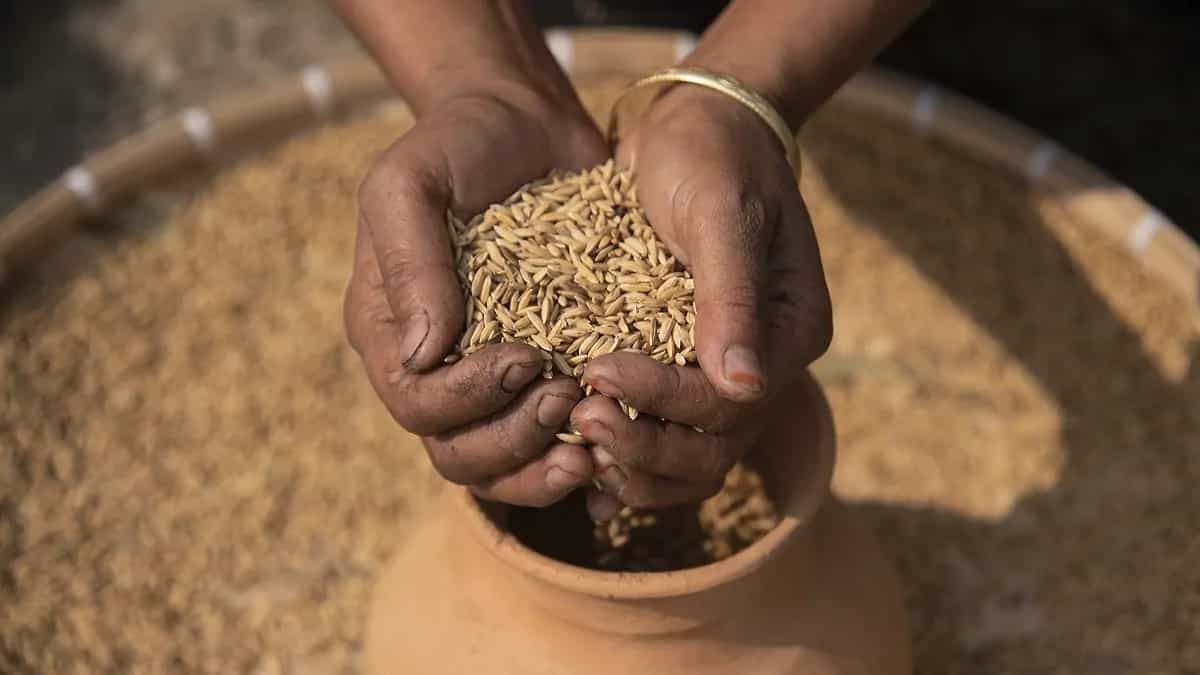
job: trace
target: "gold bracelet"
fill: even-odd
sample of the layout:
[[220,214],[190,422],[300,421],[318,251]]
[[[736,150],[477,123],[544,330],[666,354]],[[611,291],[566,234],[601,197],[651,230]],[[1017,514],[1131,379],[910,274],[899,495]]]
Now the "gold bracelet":
[[618,140],[619,106],[631,92],[652,85],[679,83],[693,84],[713,90],[732,98],[747,107],[765,122],[783,146],[787,160],[794,170],[798,169],[798,150],[794,135],[781,115],[764,97],[730,76],[720,75],[698,68],[671,67],[641,78],[630,85],[620,94],[612,106],[608,130],[608,136],[611,142]]

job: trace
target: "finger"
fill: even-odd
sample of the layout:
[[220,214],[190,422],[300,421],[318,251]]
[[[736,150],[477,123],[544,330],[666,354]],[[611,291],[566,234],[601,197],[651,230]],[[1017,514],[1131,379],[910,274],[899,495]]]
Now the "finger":
[[534,117],[520,109],[525,100],[503,103],[493,96],[465,96],[439,116],[425,119],[386,151],[359,190],[360,216],[370,231],[388,301],[401,328],[401,342],[407,368],[420,371],[433,367],[450,351],[462,328],[465,311],[446,227],[446,213],[473,214],[502,199],[529,180],[543,175],[556,165],[577,165],[602,159],[605,147],[593,126],[573,126],[561,132],[562,144],[544,152],[530,151],[525,142],[545,132]]
[[554,435],[561,430],[571,411],[583,394],[578,385],[572,378],[560,377],[551,380],[542,380],[526,389],[513,403],[497,413],[464,426],[425,438],[425,443],[435,467],[446,479],[459,484],[474,484],[489,481],[508,473],[545,452],[554,440]]
[[349,344],[361,356],[367,341],[376,333],[388,333],[387,339],[398,340],[398,332],[391,309],[387,302],[371,243],[369,231],[361,221],[356,229],[351,276],[343,300],[343,315],[344,327]]
[[[599,450],[605,453],[631,476],[634,471],[687,483],[707,485],[722,479],[738,457],[737,444],[744,441],[741,434],[730,436],[702,433],[686,426],[643,417],[631,421],[611,399],[601,396],[591,396],[578,404],[571,416],[572,426]],[[613,462],[602,461],[603,466]],[[607,455],[597,453],[602,459]]]
[[[610,464],[601,468],[597,465],[596,480],[604,490],[592,490],[616,500],[620,505],[640,509],[653,509],[701,502],[715,494],[721,489],[724,482],[720,480],[695,483],[665,478],[626,468],[616,464]],[[597,523],[610,519],[604,517],[606,511],[611,509],[612,503],[598,497],[589,496],[588,502],[589,514]]]
[[771,372],[799,373],[827,350],[831,341],[833,329],[831,301],[820,258],[818,246],[807,210],[797,194],[785,197],[784,217],[772,243],[768,295],[768,356]]
[[463,326],[465,307],[447,231],[446,214],[451,202],[450,178],[445,160],[422,146],[422,135],[415,130],[393,145],[384,155],[361,185],[358,196],[360,221],[369,232],[382,288],[397,324],[398,349],[403,367],[416,371],[426,370],[438,364],[454,345]]
[[722,396],[738,402],[749,402],[765,397],[768,382],[762,359],[761,330],[766,302],[767,258],[767,232],[773,214],[755,190],[728,177],[690,181],[679,188],[673,206],[674,229],[682,234],[684,247],[688,249],[692,273],[695,278],[696,327],[695,334],[697,357],[701,367]]
[[350,342],[361,356],[371,384],[391,414],[405,429],[422,436],[446,431],[493,414],[502,409],[541,373],[543,361],[539,350],[521,343],[509,343],[489,346],[453,364],[422,373],[410,371],[404,364],[405,357],[398,338],[398,328],[382,288],[366,279],[369,273],[356,271],[346,295],[346,322]]
[[618,498],[594,488],[588,490],[586,500],[587,509],[590,517],[594,522],[601,523],[607,522],[616,516],[624,506]]
[[699,427],[709,432],[726,432],[746,414],[752,404],[741,404],[722,398],[701,369],[691,366],[682,367],[664,364],[642,355],[626,352],[617,352],[599,357],[588,364],[581,380],[606,396],[623,401],[645,414],[687,426]]
[[552,505],[565,497],[574,490],[590,482],[593,471],[593,464],[589,452],[581,446],[560,443],[552,446],[543,456],[497,479],[472,486],[472,492],[483,499],[521,506],[544,507]]

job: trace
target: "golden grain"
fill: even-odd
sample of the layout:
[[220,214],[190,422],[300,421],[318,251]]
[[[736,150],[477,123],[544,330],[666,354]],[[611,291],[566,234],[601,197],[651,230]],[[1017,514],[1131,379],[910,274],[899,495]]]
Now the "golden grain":
[[465,223],[451,216],[450,231],[468,307],[464,337],[459,346],[463,356],[495,342],[522,341],[548,353],[553,370],[578,377],[590,359],[619,350],[642,352],[666,364],[693,364],[694,280],[655,236],[637,202],[631,175],[615,168],[611,160],[585,173],[556,173],[528,185]]

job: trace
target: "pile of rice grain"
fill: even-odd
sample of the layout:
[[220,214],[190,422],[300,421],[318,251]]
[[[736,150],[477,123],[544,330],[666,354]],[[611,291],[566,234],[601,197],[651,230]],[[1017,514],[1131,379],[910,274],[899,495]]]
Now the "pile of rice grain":
[[626,506],[612,521],[594,526],[596,549],[595,568],[611,571],[668,571],[698,566],[725,559],[748,547],[777,526],[780,519],[774,503],[769,497],[761,475],[753,468],[739,462],[727,475],[720,492],[700,504],[653,511],[639,511]]
[[[494,205],[465,224],[450,216],[450,233],[467,302],[466,328],[458,346],[460,355],[468,355],[491,343],[522,341],[543,350],[546,377],[552,377],[555,371],[579,379],[589,359],[618,351],[640,352],[662,362],[683,365],[696,362],[694,342],[694,280],[657,237],[638,204],[635,186],[629,172],[616,170],[611,160],[585,172],[557,172],[521,188],[501,204]],[[581,442],[576,434],[562,434],[562,441]],[[637,418],[637,410],[620,403],[631,418]]]
[[700,504],[691,504],[651,510],[641,510],[625,507],[613,520],[600,524],[591,523],[583,494],[574,494],[548,508],[513,507],[505,528],[527,547],[556,560],[581,567],[612,572],[665,572],[697,567],[727,558],[750,546],[777,525],[780,518],[761,476],[753,466],[739,463],[727,474],[721,491]]

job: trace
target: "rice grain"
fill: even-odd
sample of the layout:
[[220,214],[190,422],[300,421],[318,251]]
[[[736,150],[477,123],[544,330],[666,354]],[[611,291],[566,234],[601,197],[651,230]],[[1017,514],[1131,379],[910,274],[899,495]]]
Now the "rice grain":
[[[641,352],[665,364],[686,365],[696,362],[691,325],[694,320],[694,280],[656,236],[638,204],[631,174],[616,169],[611,160],[591,170],[577,173],[557,172],[521,188],[502,203],[492,206],[466,223],[448,213],[448,222],[468,311],[464,337],[459,344],[459,356],[469,355],[492,343],[520,341],[547,352],[547,369],[580,379],[589,360],[619,350]],[[637,411],[621,404],[628,415],[636,417]]]

